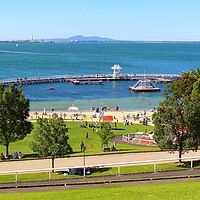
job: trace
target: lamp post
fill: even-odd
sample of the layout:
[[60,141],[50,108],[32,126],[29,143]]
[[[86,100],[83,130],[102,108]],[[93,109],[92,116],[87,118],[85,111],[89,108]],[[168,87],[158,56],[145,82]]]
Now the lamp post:
[[84,144],[83,149],[83,167],[84,165],[83,170],[83,176],[85,179],[86,172],[86,168],[85,167],[86,163],[86,159],[85,154],[86,146]]

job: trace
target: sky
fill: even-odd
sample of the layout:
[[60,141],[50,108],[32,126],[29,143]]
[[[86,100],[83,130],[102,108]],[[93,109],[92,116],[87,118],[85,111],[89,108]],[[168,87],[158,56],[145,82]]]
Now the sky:
[[32,35],[36,39],[59,38],[65,38],[77,35],[106,37],[119,40],[148,41],[200,41],[200,27],[199,23],[200,17],[200,0],[0,0],[0,40],[6,40],[31,39]]

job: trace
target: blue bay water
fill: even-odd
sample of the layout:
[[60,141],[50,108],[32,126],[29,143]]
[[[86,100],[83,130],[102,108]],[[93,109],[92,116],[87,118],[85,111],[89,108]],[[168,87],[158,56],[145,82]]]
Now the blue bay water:
[[[60,75],[105,74],[112,74],[111,66],[118,63],[122,68],[121,73],[127,74],[144,73],[162,73],[167,74],[176,73],[178,74],[184,71],[189,71],[199,67],[200,59],[200,43],[152,43],[128,42],[126,43],[49,43],[26,43],[17,45],[13,44],[0,44],[0,79],[17,78]],[[163,99],[162,92],[150,93],[134,93],[128,90],[128,86],[131,86],[136,82],[132,81],[120,81],[118,82],[105,82],[101,85],[72,85],[69,83],[53,83],[23,86],[26,97],[30,99],[31,103],[31,110],[41,111],[45,107],[47,111],[53,108],[56,110],[66,110],[73,103],[82,110],[88,110],[92,107],[111,106],[119,106],[121,110],[132,110],[151,109],[157,106],[159,102]],[[164,84],[158,84],[157,86],[164,90]],[[47,90],[48,87],[54,87],[56,90]]]

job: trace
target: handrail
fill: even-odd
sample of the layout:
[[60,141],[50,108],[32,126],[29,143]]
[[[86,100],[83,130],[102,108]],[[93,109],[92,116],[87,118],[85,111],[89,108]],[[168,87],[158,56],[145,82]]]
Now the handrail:
[[[179,158],[168,158],[166,159],[149,160],[137,161],[129,162],[111,163],[99,164],[93,165],[89,165],[73,166],[68,166],[56,168],[48,168],[40,169],[24,170],[10,171],[6,171],[0,172],[0,176],[2,174],[14,174],[35,172],[44,171],[56,171],[65,169],[78,168],[86,168],[91,167],[89,168],[100,167],[117,166],[127,166],[134,165],[149,164],[154,163],[152,164],[159,163],[163,163],[173,161],[177,161],[181,159]],[[193,157],[182,157],[181,160],[193,161],[198,160],[200,159],[200,156],[195,156]]]

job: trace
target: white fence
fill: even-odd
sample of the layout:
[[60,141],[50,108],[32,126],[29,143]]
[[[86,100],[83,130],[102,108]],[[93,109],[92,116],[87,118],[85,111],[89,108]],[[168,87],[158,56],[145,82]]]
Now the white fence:
[[[58,168],[50,168],[40,169],[26,170],[10,171],[6,171],[0,172],[0,175],[6,175],[15,174],[16,179],[15,177],[16,182],[18,182],[18,174],[32,173],[43,172],[48,172],[48,179],[51,180],[51,176],[52,172],[57,171],[61,171],[63,170],[75,168],[76,169],[83,169],[83,177],[85,177],[86,173],[86,169],[90,167],[91,168],[97,168],[114,167],[118,167],[118,171],[117,175],[120,175],[120,167],[123,166],[129,166],[147,164],[153,164],[154,168],[154,173],[156,173],[156,164],[161,163],[166,163],[175,162],[180,160],[179,158],[170,158],[168,159],[150,160],[139,161],[129,162],[112,163],[106,164],[90,165],[86,165],[71,167],[67,166]],[[200,156],[196,156],[194,157],[183,157],[180,159],[183,161],[187,161],[191,162],[190,167],[193,168],[193,162],[199,160],[200,160]],[[84,162],[85,164],[85,161]]]

